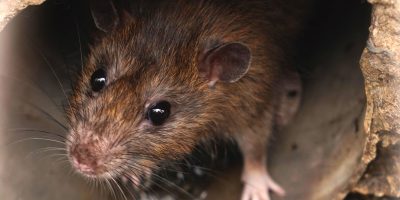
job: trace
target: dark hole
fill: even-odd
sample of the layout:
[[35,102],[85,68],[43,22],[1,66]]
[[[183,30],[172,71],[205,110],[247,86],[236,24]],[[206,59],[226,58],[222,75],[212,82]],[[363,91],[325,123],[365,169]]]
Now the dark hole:
[[298,149],[298,145],[295,143],[291,145],[291,149],[292,151],[296,151]]
[[297,96],[298,94],[299,93],[295,90],[291,90],[293,91],[289,91],[287,94],[287,95],[289,98],[293,98]]
[[356,133],[359,132],[359,127],[358,118],[357,118],[354,120],[355,130]]

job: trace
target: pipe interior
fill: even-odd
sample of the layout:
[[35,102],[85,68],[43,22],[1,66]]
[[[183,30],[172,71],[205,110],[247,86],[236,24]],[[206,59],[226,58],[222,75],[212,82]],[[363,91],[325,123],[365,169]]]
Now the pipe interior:
[[[62,148],[63,144],[31,138],[61,139],[56,134],[65,135],[65,130],[56,121],[66,124],[63,106],[67,104],[66,97],[88,51],[88,45],[96,31],[88,11],[88,6],[84,1],[48,0],[43,5],[28,7],[12,20],[0,35],[0,47],[7,71],[2,71],[0,80],[3,103],[1,113],[2,117],[0,165],[0,199],[58,200],[83,199],[107,199],[111,196],[105,184],[102,189],[94,187],[80,176],[72,173],[63,151],[50,152],[46,147]],[[338,0],[327,3],[317,3],[298,46],[300,52],[296,57],[297,66],[300,70],[304,87],[303,97],[299,111],[291,123],[281,131],[275,133],[270,142],[269,159],[268,163],[273,177],[286,189],[287,197],[274,199],[285,199],[308,200],[331,199],[348,186],[361,157],[366,136],[363,127],[363,114],[365,106],[364,82],[358,62],[368,36],[371,8],[366,2],[357,0]],[[204,155],[203,160],[184,169],[189,171],[185,178],[186,182],[182,184],[173,174],[168,176],[173,183],[178,185],[193,195],[206,199],[238,199],[241,191],[240,176],[240,157],[235,146],[223,144],[222,153],[215,161]],[[149,196],[173,196],[177,199],[192,199],[186,194],[182,194],[173,186],[169,186],[169,193],[158,188]],[[203,166],[213,171],[199,170]],[[41,130],[39,134],[30,130]]]

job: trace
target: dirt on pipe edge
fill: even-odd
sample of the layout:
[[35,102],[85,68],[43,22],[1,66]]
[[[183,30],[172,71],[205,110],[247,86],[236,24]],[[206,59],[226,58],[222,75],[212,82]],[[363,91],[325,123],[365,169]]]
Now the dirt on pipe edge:
[[363,155],[359,168],[358,173],[362,175],[356,185],[352,188],[352,192],[359,193],[357,198],[370,199],[400,199],[400,107],[400,53],[400,0],[369,0],[373,7],[369,38],[360,61],[361,68],[365,81],[365,87],[367,99],[367,106],[365,116],[364,127],[367,133],[367,138]]
[[0,1],[0,31],[4,30],[3,29],[12,17],[16,16],[19,12],[25,8],[30,5],[38,5],[44,2],[46,0],[2,0],[4,1]]

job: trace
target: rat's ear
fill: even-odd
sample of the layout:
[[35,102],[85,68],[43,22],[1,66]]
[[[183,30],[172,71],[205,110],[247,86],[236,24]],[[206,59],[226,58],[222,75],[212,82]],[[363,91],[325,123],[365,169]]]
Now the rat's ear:
[[112,1],[113,0],[90,0],[90,8],[93,19],[95,24],[97,28],[105,32],[109,32],[113,30],[118,26],[120,19],[116,8]]
[[209,85],[212,86],[218,81],[227,82],[236,82],[246,74],[250,66],[251,53],[248,47],[240,43],[228,43],[215,48],[210,50],[199,57],[199,62],[198,69],[201,77],[205,78],[209,81]]

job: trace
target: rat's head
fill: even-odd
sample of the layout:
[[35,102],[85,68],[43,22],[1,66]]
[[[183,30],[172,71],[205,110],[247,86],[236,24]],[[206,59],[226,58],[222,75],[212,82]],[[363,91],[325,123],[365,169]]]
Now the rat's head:
[[96,177],[125,176],[129,175],[142,176],[152,171],[166,162],[176,159],[191,152],[199,139],[207,135],[219,119],[223,118],[223,111],[218,109],[224,98],[223,90],[210,89],[210,85],[214,85],[217,81],[226,82],[234,82],[241,78],[248,70],[250,59],[250,51],[246,46],[240,43],[222,43],[214,46],[200,45],[200,38],[195,38],[189,34],[179,33],[182,39],[177,41],[167,40],[174,36],[175,32],[162,33],[154,30],[158,27],[145,27],[133,23],[111,33],[99,43],[93,47],[86,64],[70,99],[70,106],[66,106],[71,129],[68,138],[68,150],[71,161],[76,170],[89,177]]

